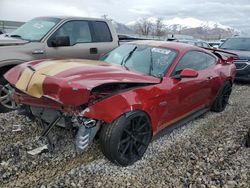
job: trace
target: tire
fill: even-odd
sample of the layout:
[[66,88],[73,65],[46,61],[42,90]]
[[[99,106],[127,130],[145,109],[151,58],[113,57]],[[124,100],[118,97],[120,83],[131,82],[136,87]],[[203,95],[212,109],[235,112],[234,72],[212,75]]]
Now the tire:
[[211,108],[212,111],[217,112],[222,112],[226,107],[228,103],[229,98],[232,90],[232,86],[230,82],[228,81],[226,81],[221,89],[220,89],[218,94]]
[[[9,112],[16,109],[16,106],[12,108],[11,107],[9,108],[2,104],[1,101],[1,97],[2,99],[5,95],[6,97],[6,92],[1,91],[1,90],[4,86],[5,88],[7,89],[11,89],[8,87],[6,87],[5,86],[7,86],[8,83],[7,82],[3,77],[0,77],[0,113],[4,113]],[[11,102],[8,102],[7,105],[11,106]]]
[[131,165],[135,162],[141,159],[147,148],[152,138],[152,130],[150,121],[148,117],[144,112],[140,111],[134,111],[134,112],[123,115],[116,120],[112,123],[103,125],[100,135],[100,141],[101,149],[104,155],[112,162],[121,166],[126,166]]

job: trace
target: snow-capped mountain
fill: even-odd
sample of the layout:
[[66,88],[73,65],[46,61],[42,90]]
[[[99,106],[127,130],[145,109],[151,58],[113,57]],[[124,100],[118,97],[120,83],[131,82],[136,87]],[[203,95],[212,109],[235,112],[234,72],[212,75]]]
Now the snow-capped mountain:
[[[214,39],[231,37],[232,36],[241,32],[229,26],[224,25],[217,22],[211,21],[205,21],[190,17],[186,18],[182,18],[176,17],[172,19],[162,19],[161,22],[164,27],[164,29],[163,29],[165,33],[190,35],[197,38],[206,39]],[[152,32],[155,29],[158,18],[152,17],[150,17],[146,19],[146,21],[151,24],[151,28]],[[136,32],[136,24],[143,20],[141,19],[137,19],[126,24],[126,26],[132,29]]]

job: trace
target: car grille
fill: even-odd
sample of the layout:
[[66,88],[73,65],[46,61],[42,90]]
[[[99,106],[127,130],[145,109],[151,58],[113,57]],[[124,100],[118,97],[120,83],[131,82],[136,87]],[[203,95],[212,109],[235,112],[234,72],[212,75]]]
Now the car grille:
[[249,64],[248,60],[243,61],[245,60],[237,60],[235,61],[234,62],[234,63],[236,67],[237,70],[238,68],[238,70],[246,68]]

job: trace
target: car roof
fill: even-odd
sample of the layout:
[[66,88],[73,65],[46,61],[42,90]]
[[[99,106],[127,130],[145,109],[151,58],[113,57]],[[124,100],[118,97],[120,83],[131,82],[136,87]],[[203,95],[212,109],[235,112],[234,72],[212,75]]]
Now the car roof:
[[145,45],[155,47],[167,48],[177,50],[175,51],[179,51],[196,50],[205,51],[205,50],[201,48],[190,44],[178,42],[170,41],[172,42],[164,41],[147,40],[139,40],[141,41],[136,41],[130,42],[130,44]]
[[63,20],[75,20],[73,19],[78,20],[87,20],[102,21],[108,21],[108,20],[101,18],[97,18],[83,17],[69,16],[44,16],[40,17],[34,17],[37,18],[57,18]]

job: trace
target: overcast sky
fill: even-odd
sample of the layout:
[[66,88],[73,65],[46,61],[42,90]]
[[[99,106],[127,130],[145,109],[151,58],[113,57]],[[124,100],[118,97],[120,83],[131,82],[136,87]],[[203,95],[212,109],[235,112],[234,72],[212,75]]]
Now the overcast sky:
[[106,14],[111,18],[122,23],[127,23],[142,17],[160,17],[170,19],[177,17],[184,18],[191,17],[205,21],[212,21],[233,27],[233,28],[245,31],[250,31],[250,0],[0,0],[0,19],[23,21],[26,21],[37,16],[60,15],[82,16],[89,17],[99,17],[104,14]]

